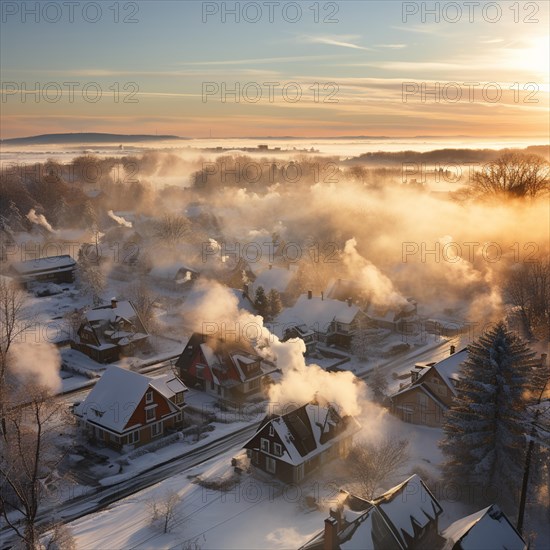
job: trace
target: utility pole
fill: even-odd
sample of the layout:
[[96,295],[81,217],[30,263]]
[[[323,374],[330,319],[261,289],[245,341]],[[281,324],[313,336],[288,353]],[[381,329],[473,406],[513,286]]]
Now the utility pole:
[[[517,525],[517,529],[520,534],[522,534],[525,510],[528,488],[531,463],[534,445],[534,441],[536,434],[536,423],[540,415],[540,407],[535,412],[533,420],[531,422],[531,428],[528,446],[526,454],[524,470],[519,507]],[[536,405],[540,405],[544,393],[549,380],[547,379],[541,391]]]

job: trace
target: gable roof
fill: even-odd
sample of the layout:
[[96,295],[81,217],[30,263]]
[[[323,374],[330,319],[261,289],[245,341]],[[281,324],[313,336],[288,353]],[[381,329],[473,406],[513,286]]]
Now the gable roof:
[[[110,305],[101,306],[90,309],[84,313],[84,319],[88,323],[84,325],[90,327],[94,333],[99,343],[100,348],[112,347],[116,345],[125,345],[148,337],[148,333],[143,324],[133,304],[129,301],[118,301],[115,308]],[[130,323],[133,327],[132,331],[128,331],[117,327],[117,324],[124,321]]]
[[[176,363],[177,367],[185,370],[189,368],[196,357],[197,350],[199,349],[214,379],[215,383],[227,386],[245,382],[262,377],[277,370],[276,366],[256,353],[251,344],[245,340],[237,342],[228,340],[227,341],[194,332]],[[259,366],[249,371],[246,366],[255,364]]]
[[438,396],[430,390],[425,383],[427,375],[434,369],[439,375],[441,379],[449,388],[454,395],[456,395],[456,389],[455,384],[459,379],[459,372],[460,366],[468,357],[468,352],[467,347],[453,354],[434,364],[418,364],[416,368],[422,370],[418,370],[418,376],[417,380],[403,387],[389,397],[393,398],[411,391],[417,388],[421,390],[445,410],[448,406],[440,400]]
[[[343,523],[340,527],[337,535],[337,550],[406,550],[410,546],[404,534],[408,534],[414,539],[414,526],[420,529],[436,519],[443,511],[440,505],[419,476],[415,474],[377,498],[369,502],[348,493],[344,502],[346,509],[342,511],[343,517]],[[318,550],[324,547],[324,533],[322,530],[318,535],[305,544],[302,549]],[[352,501],[357,501],[360,505],[357,511]]]
[[177,411],[176,405],[169,401],[177,389],[182,392],[187,389],[183,383],[172,374],[158,377],[151,377],[115,366],[109,366],[83,401],[74,408],[74,413],[83,418],[106,429],[119,433],[124,431],[126,423],[136,409],[149,387],[153,387],[169,402],[170,408],[173,412]]
[[242,447],[247,448],[253,448],[257,435],[271,426],[283,444],[283,455],[276,458],[293,466],[298,465],[327,449],[337,441],[358,431],[360,426],[357,420],[351,416],[341,416],[331,405],[321,405],[317,403],[308,403],[283,415],[264,419],[256,434]]
[[415,526],[421,529],[442,514],[443,509],[419,476],[416,473],[372,502],[389,522],[396,536],[405,548],[407,547],[406,535],[415,538]]
[[279,337],[285,337],[282,333],[283,329],[292,326],[304,326],[309,329],[313,329],[319,332],[326,332],[333,321],[348,324],[352,323],[355,318],[360,311],[357,305],[353,304],[350,306],[345,302],[333,299],[321,299],[321,297],[316,297],[308,298],[308,294],[303,294],[298,299],[294,306],[286,309],[278,316],[274,325],[274,329]]
[[286,292],[289,285],[295,274],[295,272],[289,269],[278,267],[272,267],[261,272],[257,277],[253,284],[254,292],[261,285],[266,293],[267,294],[270,290],[274,289],[281,293]]
[[463,348],[463,349],[451,355],[436,363],[431,367],[426,369],[420,373],[417,383],[421,383],[426,375],[431,369],[435,369],[437,371],[441,378],[454,394],[456,394],[455,382],[459,381],[459,370],[460,366],[468,357],[468,352],[467,348]]
[[495,503],[486,508],[454,522],[442,534],[447,540],[443,550],[477,550],[481,548],[490,548],[494,550],[523,550],[527,548],[526,543],[507,517]]
[[20,276],[31,276],[38,273],[62,272],[74,270],[76,266],[75,260],[69,255],[59,255],[15,262],[10,265],[10,270],[16,273]]

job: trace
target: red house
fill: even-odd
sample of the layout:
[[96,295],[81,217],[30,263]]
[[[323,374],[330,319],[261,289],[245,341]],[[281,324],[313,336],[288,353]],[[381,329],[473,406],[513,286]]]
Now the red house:
[[188,386],[198,388],[224,400],[240,403],[255,397],[261,397],[264,383],[269,374],[277,370],[274,364],[260,357],[247,342],[230,342],[198,333],[194,333],[190,339],[176,363],[176,367],[179,371],[180,377]]
[[183,425],[184,393],[188,390],[179,378],[172,374],[151,377],[111,365],[104,373],[83,402],[76,406],[73,411],[78,420],[79,425],[93,441],[121,450],[126,445],[137,446],[147,443],[173,430],[181,429]]

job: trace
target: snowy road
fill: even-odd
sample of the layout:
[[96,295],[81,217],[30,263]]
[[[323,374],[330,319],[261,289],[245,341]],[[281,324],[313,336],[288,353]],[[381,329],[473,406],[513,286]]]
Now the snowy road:
[[[55,521],[69,522],[86,515],[96,512],[121,499],[140,491],[161,481],[207,461],[226,451],[230,448],[240,446],[255,433],[257,426],[253,424],[217,439],[209,443],[188,452],[165,463],[159,464],[131,479],[61,503],[43,510],[39,513],[38,524],[46,524]],[[3,527],[0,531],[0,548],[9,549],[16,541],[9,527]]]

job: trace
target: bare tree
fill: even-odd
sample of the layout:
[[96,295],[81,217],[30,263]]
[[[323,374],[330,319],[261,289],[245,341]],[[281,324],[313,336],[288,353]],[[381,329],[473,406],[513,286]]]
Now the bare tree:
[[379,442],[364,441],[355,444],[348,456],[347,462],[354,480],[357,484],[363,497],[372,499],[383,483],[391,477],[408,459],[408,441],[389,437]]
[[76,542],[69,527],[62,523],[54,523],[49,529],[49,531],[45,538],[45,550],[77,550]]
[[101,266],[85,260],[79,261],[77,269],[77,278],[82,294],[91,296],[94,305],[99,305],[102,301],[101,296],[106,287],[106,278],[102,270]]
[[151,522],[153,525],[160,524],[164,533],[168,533],[172,528],[176,518],[176,507],[180,500],[178,493],[174,491],[168,491],[164,496],[159,499],[154,499],[148,503],[151,514]]
[[376,402],[383,402],[386,397],[388,388],[388,383],[386,377],[380,368],[378,366],[373,369],[368,381],[368,385],[372,391],[373,397]]
[[550,312],[550,264],[547,260],[543,261],[539,260],[535,262],[524,263],[515,265],[508,277],[505,287],[506,294],[511,303],[518,307],[527,337],[537,336],[547,340],[549,336],[548,331]]
[[504,154],[491,163],[483,167],[483,169],[474,173],[471,179],[471,187],[468,194],[472,197],[487,200],[494,198],[519,198],[534,197],[547,193],[549,189],[550,163],[538,155],[516,153],[512,152]]
[[190,223],[186,218],[180,215],[165,214],[163,218],[155,223],[155,237],[169,244],[174,244],[180,241],[186,237],[190,230]]
[[[10,399],[5,412],[6,425],[5,440],[0,442],[0,512],[4,519],[27,549],[34,549],[38,546],[40,531],[36,523],[39,507],[47,493],[46,485],[49,477],[62,459],[54,441],[59,432],[59,418],[66,414],[61,403],[53,400],[51,390],[28,383],[17,387],[11,387],[9,393]],[[17,511],[23,518],[19,521],[15,521],[9,512]]]
[[125,291],[126,297],[131,301],[144,325],[150,331],[154,330],[154,307],[158,297],[151,292],[149,286],[141,279],[129,285]]
[[24,331],[32,326],[33,320],[24,317],[24,308],[27,296],[25,291],[15,284],[5,278],[0,278],[0,425],[1,434],[5,434],[5,425],[4,410],[7,397],[6,393],[7,387],[6,382],[6,378],[8,363],[8,353],[11,347],[17,340],[21,338]]

